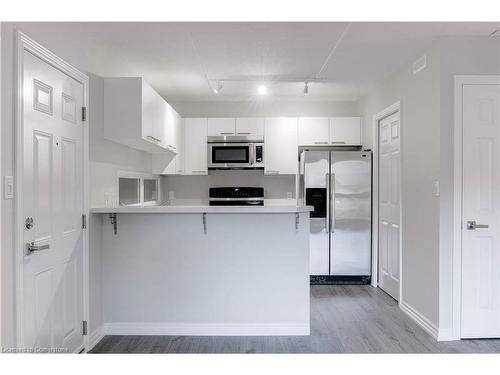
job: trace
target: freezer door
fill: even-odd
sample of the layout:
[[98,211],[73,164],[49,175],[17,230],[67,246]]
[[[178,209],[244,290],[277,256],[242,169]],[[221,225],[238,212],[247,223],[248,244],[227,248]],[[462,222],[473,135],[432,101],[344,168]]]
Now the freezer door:
[[314,210],[310,215],[310,275],[329,275],[329,266],[330,262],[329,255],[329,202],[328,198],[329,194],[329,152],[308,151],[304,151],[303,155],[304,159],[304,195],[306,204],[314,206]]
[[371,189],[372,185],[371,180],[372,172],[371,159],[371,152],[347,151],[332,151],[331,156],[331,192],[332,198],[330,206],[331,213],[330,228],[330,270],[332,275],[371,275],[371,222],[372,212]]

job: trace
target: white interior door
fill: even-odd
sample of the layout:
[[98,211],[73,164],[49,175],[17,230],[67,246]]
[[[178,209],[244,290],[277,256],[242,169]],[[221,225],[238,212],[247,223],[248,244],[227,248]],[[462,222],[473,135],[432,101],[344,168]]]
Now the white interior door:
[[499,244],[500,184],[499,140],[500,130],[500,85],[463,85],[463,210],[462,239],[462,296],[461,333],[463,338],[475,338],[500,337],[500,248]]
[[379,121],[379,174],[378,178],[379,182],[379,200],[378,204],[379,210],[379,216],[378,220],[379,226],[378,231],[379,244],[378,242],[379,259],[378,286],[398,301],[399,300],[400,266],[400,261],[399,257],[400,251],[400,118],[399,111],[393,114]]
[[[30,225],[25,226],[24,233],[25,253],[23,259],[23,304],[22,337],[25,347],[58,348],[72,352],[83,349],[82,321],[83,315],[83,239],[81,221],[83,210],[83,128],[81,114],[83,102],[83,85],[29,52],[24,50],[23,83],[23,105],[24,163],[22,203],[24,216]],[[29,243],[39,249],[30,254],[26,251]]]

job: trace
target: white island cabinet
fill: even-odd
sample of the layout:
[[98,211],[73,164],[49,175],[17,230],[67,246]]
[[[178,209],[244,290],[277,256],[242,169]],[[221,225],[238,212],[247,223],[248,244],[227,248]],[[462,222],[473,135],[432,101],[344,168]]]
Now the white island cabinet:
[[280,118],[266,118],[265,122],[264,161],[264,175],[295,175],[298,170],[298,151],[297,128],[297,118],[278,117]]
[[174,148],[169,147],[167,109],[166,103],[145,80],[139,77],[104,78],[104,137],[112,141],[126,145],[133,148],[151,153],[169,153],[173,156],[176,152]]
[[[102,268],[104,335],[218,335],[237,336],[260,335],[310,335],[309,278],[309,213],[313,207],[279,206],[249,207],[177,206],[125,207],[92,209],[92,227],[99,244],[102,257]],[[116,223],[116,235],[113,227]],[[114,219],[112,224],[109,215]]]

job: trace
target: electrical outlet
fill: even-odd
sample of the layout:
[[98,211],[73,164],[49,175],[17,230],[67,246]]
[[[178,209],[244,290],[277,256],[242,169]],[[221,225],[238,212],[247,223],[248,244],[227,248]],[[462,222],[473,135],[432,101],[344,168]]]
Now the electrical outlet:
[[293,199],[293,193],[291,192],[287,192],[286,195],[287,199]]
[[168,200],[170,201],[175,200],[175,196],[174,191],[169,191],[168,194]]
[[13,176],[4,176],[4,199],[13,199],[14,195],[14,183]]

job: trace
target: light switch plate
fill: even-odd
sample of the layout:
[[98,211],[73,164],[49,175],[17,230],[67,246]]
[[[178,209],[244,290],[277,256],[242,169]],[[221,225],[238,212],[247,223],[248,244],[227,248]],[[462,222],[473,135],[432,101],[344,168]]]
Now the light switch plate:
[[13,199],[14,195],[14,183],[13,176],[4,176],[4,199]]
[[174,191],[169,191],[168,194],[168,200],[170,201],[175,200],[175,198]]
[[440,196],[440,185],[439,181],[435,181],[434,184],[435,196],[438,197]]

